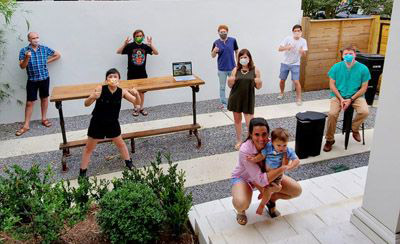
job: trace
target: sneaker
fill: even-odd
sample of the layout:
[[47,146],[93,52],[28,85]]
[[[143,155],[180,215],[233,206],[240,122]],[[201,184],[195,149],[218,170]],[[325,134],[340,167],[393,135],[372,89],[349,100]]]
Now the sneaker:
[[283,99],[283,94],[279,94],[281,95],[277,95],[279,96],[276,98],[280,100]]
[[332,147],[335,142],[335,140],[331,141],[326,141],[326,142],[323,148],[323,151],[328,152],[332,150]]
[[302,105],[302,100],[297,100],[296,103],[299,107],[300,106]]

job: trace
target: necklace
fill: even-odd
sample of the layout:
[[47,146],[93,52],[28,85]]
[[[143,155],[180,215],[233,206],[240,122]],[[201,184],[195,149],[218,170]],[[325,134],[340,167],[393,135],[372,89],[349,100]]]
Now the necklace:
[[249,71],[250,70],[243,71],[245,70],[241,69],[241,73],[244,75],[246,75]]

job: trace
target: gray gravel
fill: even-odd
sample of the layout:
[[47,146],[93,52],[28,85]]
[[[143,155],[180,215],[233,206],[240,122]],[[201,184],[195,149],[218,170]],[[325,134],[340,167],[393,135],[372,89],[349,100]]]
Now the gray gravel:
[[[351,169],[369,165],[368,164],[370,152],[363,153],[349,156],[323,161],[316,163],[308,164],[300,166],[299,168],[292,172],[289,172],[286,174],[298,181],[316,177],[334,173],[336,172],[331,167],[342,165],[344,165]],[[231,188],[230,179],[220,181],[202,185],[199,185],[187,188],[187,191],[192,193],[193,197],[193,203],[198,204],[223,198],[230,197],[231,195]]]
[[[137,117],[132,116],[132,110],[122,110],[120,113],[120,124],[125,124],[162,119],[192,115],[192,102],[187,102],[185,103],[180,103],[157,106],[146,108],[149,113],[147,117],[141,115]],[[41,125],[40,120],[32,121],[30,131],[21,136],[21,138],[42,135],[52,134],[61,132],[58,118],[49,119],[54,126],[47,128]],[[268,94],[256,96],[256,106],[262,106],[295,102],[295,92],[287,92],[282,100],[275,99],[278,94]],[[65,118],[66,131],[77,130],[82,130],[88,128],[91,116],[89,115],[83,115]],[[21,127],[23,123],[17,122],[19,123],[4,124],[0,124],[0,140],[16,139],[15,131]],[[219,104],[219,99],[210,100],[197,102],[197,114],[202,114],[220,111]],[[303,92],[303,100],[306,101],[324,99],[329,97],[329,90]],[[63,106],[68,106],[68,102],[64,102]]]

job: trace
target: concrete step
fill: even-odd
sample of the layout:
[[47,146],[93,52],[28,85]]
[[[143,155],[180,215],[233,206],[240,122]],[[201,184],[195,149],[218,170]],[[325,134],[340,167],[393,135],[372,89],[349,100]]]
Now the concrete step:
[[[231,197],[196,205],[192,209],[190,213],[190,221],[195,230],[199,235],[200,243],[270,243],[274,242],[285,243],[302,243],[303,241],[308,243],[319,242],[315,238],[314,233],[324,239],[323,228],[339,224],[348,222],[350,218],[351,210],[361,205],[361,200],[367,172],[367,167],[363,167],[351,170],[314,178],[299,182],[303,188],[303,192],[300,197],[286,201],[281,200],[277,202],[277,207],[283,216],[273,219],[266,215],[260,216],[255,213],[259,203],[257,199],[258,191],[254,192],[251,206],[247,212],[248,223],[245,227],[236,223],[236,214],[231,202]],[[336,232],[343,232],[339,225],[337,225]],[[344,232],[343,240],[346,240],[346,232]]]

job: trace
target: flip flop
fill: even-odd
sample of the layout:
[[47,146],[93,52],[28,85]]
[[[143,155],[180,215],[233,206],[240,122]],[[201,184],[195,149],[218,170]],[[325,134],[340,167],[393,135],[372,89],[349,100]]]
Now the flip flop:
[[30,130],[31,129],[23,127],[21,128],[20,129],[16,131],[15,135],[17,136],[21,136],[22,135],[26,132]]
[[148,114],[148,112],[143,109],[139,110],[139,111],[143,116],[147,116]]
[[236,219],[238,223],[238,224],[242,225],[246,225],[248,220],[247,221],[247,217],[246,214],[243,214],[237,213]]
[[41,124],[46,127],[51,127],[52,125],[52,123],[47,119],[43,120],[42,120]]
[[139,113],[137,109],[134,109],[132,113],[132,115],[136,117],[139,116]]

